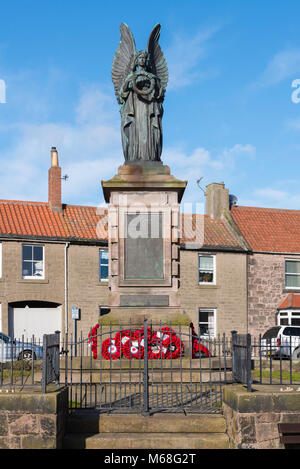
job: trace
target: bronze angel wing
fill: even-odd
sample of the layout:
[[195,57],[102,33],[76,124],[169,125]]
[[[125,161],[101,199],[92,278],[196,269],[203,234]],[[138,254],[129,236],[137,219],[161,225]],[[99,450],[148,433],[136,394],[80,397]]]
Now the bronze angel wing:
[[150,35],[148,40],[147,51],[150,57],[150,61],[152,70],[152,73],[156,75],[160,80],[162,88],[164,93],[166,89],[168,81],[168,71],[167,64],[158,41],[159,41],[161,26],[159,23],[153,29]]
[[120,28],[121,36],[119,45],[115,54],[112,66],[112,79],[114,86],[117,99],[120,105],[121,101],[119,91],[121,86],[128,75],[131,72],[136,51],[135,41],[129,28],[125,23],[121,23]]

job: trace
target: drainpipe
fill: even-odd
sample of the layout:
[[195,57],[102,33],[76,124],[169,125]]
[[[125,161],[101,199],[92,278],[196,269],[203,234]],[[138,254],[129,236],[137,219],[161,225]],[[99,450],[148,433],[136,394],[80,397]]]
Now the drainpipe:
[[68,242],[66,242],[64,251],[65,257],[65,333],[68,333],[68,248],[70,243]]

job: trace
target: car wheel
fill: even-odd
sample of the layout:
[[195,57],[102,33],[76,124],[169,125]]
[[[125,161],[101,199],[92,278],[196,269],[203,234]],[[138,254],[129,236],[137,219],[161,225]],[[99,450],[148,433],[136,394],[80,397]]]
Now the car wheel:
[[300,361],[300,347],[297,348],[293,351],[292,358],[293,361]]
[[[22,360],[23,358],[23,361],[31,361],[32,359],[32,353],[34,353],[30,350],[25,350],[19,354],[18,359],[18,360]],[[33,354],[33,359],[35,359],[35,354]]]

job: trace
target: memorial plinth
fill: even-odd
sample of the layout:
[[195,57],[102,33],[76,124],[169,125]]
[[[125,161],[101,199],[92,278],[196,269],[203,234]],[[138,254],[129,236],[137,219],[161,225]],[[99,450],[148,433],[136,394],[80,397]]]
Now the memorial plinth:
[[164,165],[160,162],[144,162],[135,164],[125,164],[119,167],[118,172],[113,178],[107,181],[102,181],[102,186],[105,199],[108,204],[109,256],[109,307],[111,311],[108,316],[113,319],[127,321],[138,321],[146,317],[150,319],[166,321],[180,320],[179,273],[180,208],[180,204],[187,182],[176,179],[170,172],[169,167]]

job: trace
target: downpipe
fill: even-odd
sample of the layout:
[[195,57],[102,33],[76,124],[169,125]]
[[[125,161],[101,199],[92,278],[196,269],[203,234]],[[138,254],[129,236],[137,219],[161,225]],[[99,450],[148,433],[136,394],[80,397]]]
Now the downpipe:
[[65,334],[69,333],[68,332],[69,327],[68,326],[68,250],[70,243],[66,241],[64,251],[65,263],[64,261],[65,267]]

